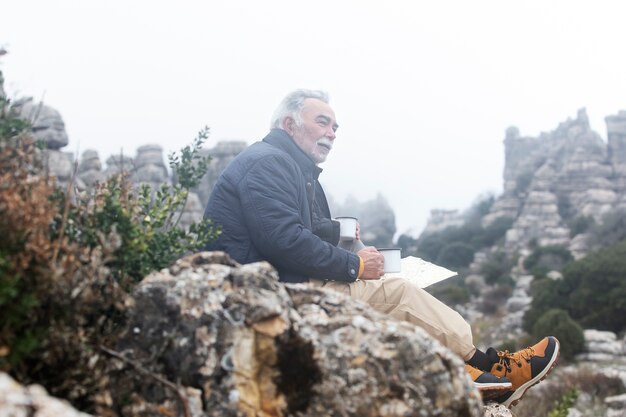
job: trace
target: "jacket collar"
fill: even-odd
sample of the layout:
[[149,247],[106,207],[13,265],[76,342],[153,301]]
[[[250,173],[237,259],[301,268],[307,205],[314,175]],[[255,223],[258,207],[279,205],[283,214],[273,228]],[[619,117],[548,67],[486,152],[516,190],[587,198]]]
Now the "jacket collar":
[[263,140],[263,141],[284,151],[292,157],[304,172],[311,173],[314,179],[317,179],[323,170],[316,165],[311,158],[302,151],[288,134],[282,129],[273,128],[267,136]]

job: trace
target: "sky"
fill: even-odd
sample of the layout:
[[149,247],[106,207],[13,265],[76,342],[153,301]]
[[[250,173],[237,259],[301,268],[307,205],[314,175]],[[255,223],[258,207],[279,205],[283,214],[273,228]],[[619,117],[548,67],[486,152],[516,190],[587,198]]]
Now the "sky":
[[63,117],[70,140],[64,151],[80,154],[87,149],[97,149],[102,160],[121,151],[133,156],[138,146],[154,142],[164,147],[164,156],[190,143],[204,125],[212,128],[207,149],[221,140],[243,140],[250,144],[266,135],[273,110],[286,94],[297,87],[328,90],[340,128],[320,181],[338,203],[350,195],[364,202],[382,193],[395,212],[398,232],[420,233],[432,209],[466,209],[483,194],[501,194],[504,163],[503,137],[508,126],[517,126],[525,137],[551,130],[585,106],[593,129],[606,139],[605,117],[626,109],[625,1],[619,0],[527,0],[461,0],[419,1],[319,0],[311,3],[295,0],[164,1],[152,0],[0,0],[0,46],[9,52],[0,59],[7,92],[12,98],[30,96],[57,109]]

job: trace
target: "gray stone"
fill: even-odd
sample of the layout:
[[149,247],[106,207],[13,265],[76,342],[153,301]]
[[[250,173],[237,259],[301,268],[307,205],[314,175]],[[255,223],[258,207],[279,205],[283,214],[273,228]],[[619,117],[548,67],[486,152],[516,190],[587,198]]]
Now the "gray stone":
[[484,408],[484,417],[512,417],[513,415],[510,409],[500,404],[492,403],[487,403]]
[[102,164],[99,158],[97,150],[85,150],[82,154],[80,162],[78,168],[78,172],[79,174],[83,172],[90,171],[102,171]]
[[117,155],[111,155],[106,161],[107,167],[105,171],[106,176],[108,177],[119,174],[123,172],[129,173],[134,171],[135,167],[134,163],[133,158],[123,154]]
[[534,275],[529,275],[525,274],[527,275],[522,275],[517,277],[516,280],[516,288],[522,289],[523,290],[527,293],[529,293],[531,284],[534,279]]
[[72,153],[67,153],[52,149],[46,149],[44,152],[44,164],[45,168],[50,175],[55,176],[60,183],[66,183],[71,179],[74,168],[74,159]]
[[546,277],[552,280],[562,280],[563,278],[563,274],[559,271],[558,271],[552,270],[554,271],[549,271],[546,275]]
[[157,165],[143,165],[142,167],[138,168],[132,173],[131,177],[132,183],[144,183],[153,184],[153,186],[157,186],[163,183],[169,182],[169,176],[167,171],[165,167]]
[[63,119],[58,111],[42,103],[36,103],[30,98],[17,100],[13,106],[18,109],[21,117],[31,123],[33,133],[36,139],[43,142],[48,149],[58,150],[68,144],[68,138]]
[[513,312],[524,311],[529,308],[532,301],[532,297],[526,296],[513,296],[506,301],[506,307],[507,311],[513,313]]
[[266,262],[239,266],[221,252],[205,252],[180,260],[172,267],[146,277],[134,291],[135,301],[126,332],[116,349],[155,373],[177,383],[184,400],[151,379],[136,378],[131,367],[117,367],[119,376],[111,386],[115,398],[122,393],[134,392],[132,402],[123,409],[127,415],[151,415],[141,410],[155,410],[163,407],[180,416],[189,388],[201,393],[195,404],[202,404],[202,414],[208,416],[297,415],[301,417],[327,415],[358,416],[404,416],[408,415],[479,416],[484,414],[480,397],[467,375],[462,361],[419,328],[372,311],[368,306],[337,292],[300,284],[286,285],[279,283],[276,271]]
[[626,394],[620,394],[622,395],[618,395],[605,398],[605,404],[611,408],[615,408],[626,409]]
[[163,158],[163,149],[160,145],[156,144],[150,144],[141,146],[137,150],[137,154],[135,158],[135,165],[137,169],[139,169],[149,165],[154,165],[160,167],[167,168]]
[[585,341],[590,342],[597,342],[602,343],[613,342],[617,340],[617,337],[615,333],[610,331],[604,331],[592,329],[584,329],[584,335]]

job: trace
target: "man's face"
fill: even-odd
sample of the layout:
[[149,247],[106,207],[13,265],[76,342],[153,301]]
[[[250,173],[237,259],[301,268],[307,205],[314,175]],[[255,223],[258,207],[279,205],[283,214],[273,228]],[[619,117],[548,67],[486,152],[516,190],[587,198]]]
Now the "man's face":
[[298,125],[295,120],[290,118],[285,121],[285,129],[299,147],[317,164],[324,162],[332,148],[335,137],[335,132],[338,127],[336,121],[334,112],[328,104],[320,100],[311,98],[305,100],[301,115],[302,122]]

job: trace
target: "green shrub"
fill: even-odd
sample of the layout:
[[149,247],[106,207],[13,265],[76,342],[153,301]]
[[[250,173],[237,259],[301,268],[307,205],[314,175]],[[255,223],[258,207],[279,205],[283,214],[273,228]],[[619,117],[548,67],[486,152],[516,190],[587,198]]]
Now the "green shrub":
[[485,277],[485,282],[492,285],[498,282],[508,281],[509,273],[514,264],[514,259],[509,258],[506,253],[502,251],[491,253],[481,268],[481,272]]
[[530,294],[532,297],[531,307],[525,313],[523,319],[523,327],[526,332],[531,333],[536,322],[549,310],[555,308],[563,308],[567,303],[568,294],[564,289],[561,282],[547,278],[536,279],[532,282]]
[[417,243],[417,250],[416,255],[419,257],[431,262],[435,262],[442,248],[445,246],[446,242],[445,237],[442,237],[440,233],[436,233],[420,237]]
[[618,333],[626,329],[626,266],[626,240],[618,244],[597,252],[588,255],[584,258],[567,266],[563,271],[562,291],[567,294],[566,305],[560,307],[567,309],[571,316],[585,328],[593,328],[612,331]]
[[489,226],[487,226],[480,237],[480,242],[482,247],[491,246],[498,242],[501,238],[505,236],[506,232],[510,229],[514,222],[513,218],[504,216],[496,218]]
[[596,224],[592,216],[578,216],[572,220],[569,224],[570,232],[570,237],[574,237],[587,231]]
[[474,255],[474,249],[468,244],[461,242],[455,242],[447,245],[441,249],[437,257],[436,262],[439,265],[450,268],[454,268],[467,267],[472,262]]
[[479,311],[485,314],[494,314],[506,304],[507,299],[511,296],[512,292],[511,287],[507,286],[502,286],[498,285],[494,287],[487,290],[483,295],[481,303],[477,306]]
[[584,347],[584,336],[582,327],[572,319],[566,311],[561,309],[552,309],[547,311],[544,315],[537,320],[533,326],[532,333],[537,339],[550,335],[554,336],[560,341],[561,349],[561,356],[567,360],[572,360],[575,355],[583,351]]
[[572,388],[565,392],[558,402],[556,407],[548,413],[548,417],[568,417],[568,410],[575,405],[577,400],[580,393],[577,388]]
[[604,215],[601,222],[593,225],[589,228],[588,232],[590,236],[589,241],[595,247],[601,248],[611,246],[621,241],[626,239],[626,209],[617,209]]
[[524,268],[527,270],[534,270],[538,276],[541,272],[545,272],[553,270],[562,270],[564,266],[573,261],[573,257],[566,247],[557,245],[550,246],[540,246],[535,248],[531,254],[524,261]]
[[[94,248],[101,243],[102,236],[113,234],[119,239],[119,246],[113,255],[106,263],[117,280],[126,288],[132,283],[137,282],[152,271],[160,270],[187,253],[200,250],[220,232],[207,220],[192,224],[187,231],[177,225],[187,199],[189,188],[196,186],[206,171],[208,159],[199,156],[199,151],[208,131],[206,128],[198,134],[193,145],[183,148],[181,155],[173,154],[169,156],[172,168],[176,170],[179,183],[172,186],[165,184],[155,191],[145,184],[136,192],[132,192],[132,186],[126,175],[113,176],[104,183],[97,186],[92,193],[83,196],[77,206],[70,207],[68,220],[63,222],[60,218],[57,223],[59,236],[63,225],[67,225],[65,232],[71,241],[87,247]],[[65,204],[65,194],[59,194],[60,204]]]
[[470,300],[470,293],[468,289],[465,285],[461,276],[457,276],[431,286],[427,290],[439,300],[450,306],[466,303]]
[[417,239],[405,234],[401,234],[397,240],[397,244],[402,250],[403,256],[413,256],[417,255]]

